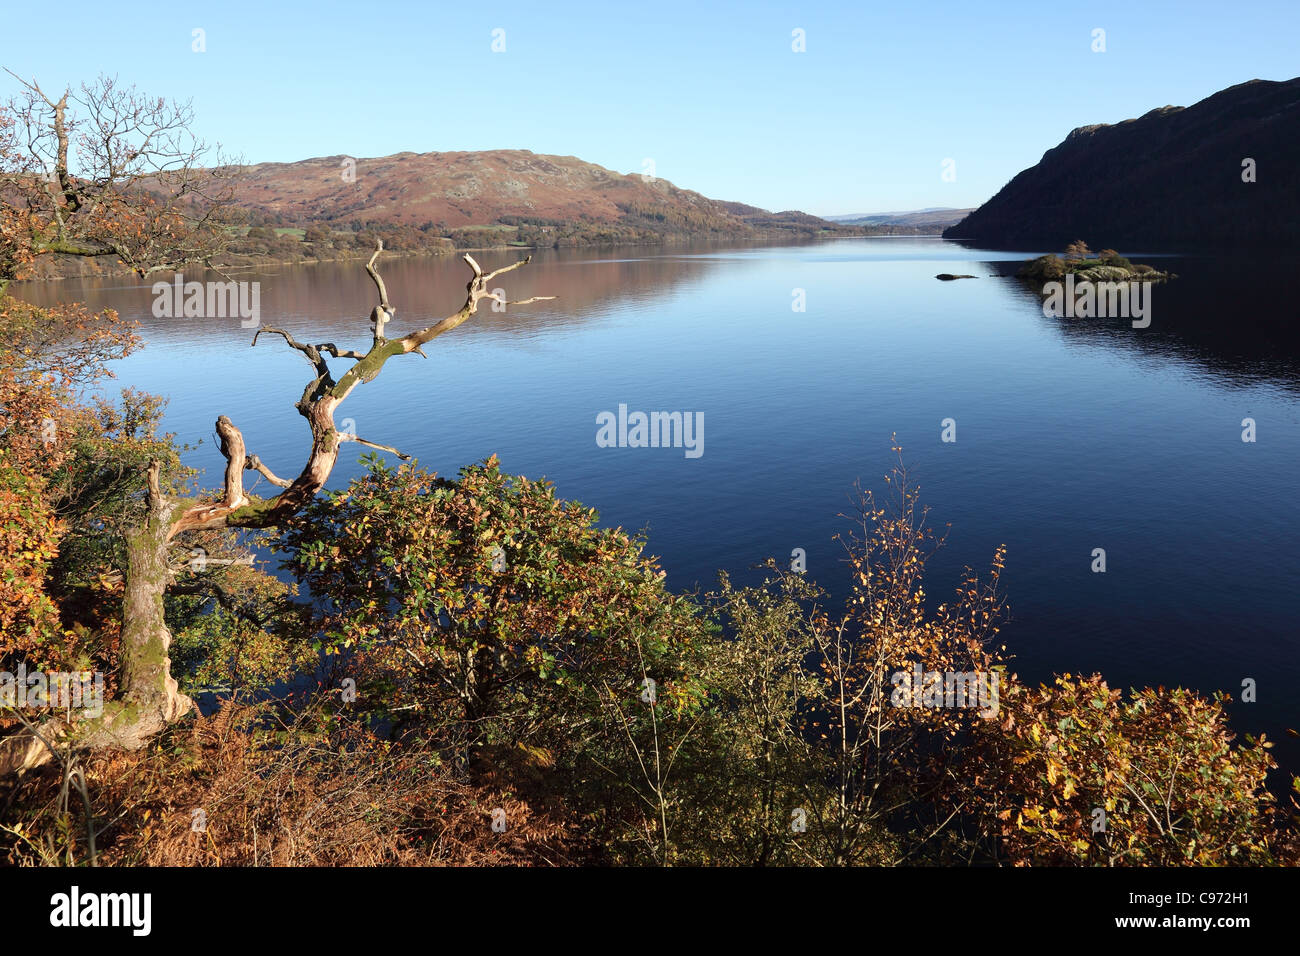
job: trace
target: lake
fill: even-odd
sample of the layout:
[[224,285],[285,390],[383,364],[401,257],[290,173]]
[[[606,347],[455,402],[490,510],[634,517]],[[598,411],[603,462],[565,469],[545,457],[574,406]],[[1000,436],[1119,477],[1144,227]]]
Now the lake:
[[[1125,253],[1181,277],[1153,290],[1149,328],[1121,319],[1046,318],[1037,296],[1011,277],[1020,261],[1046,250],[992,251],[926,238],[882,238],[774,246],[543,251],[499,283],[511,299],[554,294],[558,300],[480,314],[418,355],[396,359],[343,405],[336,420],[368,440],[395,446],[444,475],[496,453],[507,471],[551,479],[561,495],[598,508],[604,524],[646,530],[674,588],[710,587],[720,567],[747,579],[750,565],[804,548],[810,574],[837,595],[845,584],[835,532],[847,531],[854,482],[881,489],[895,432],[936,526],[952,523],[947,545],[931,563],[928,594],[945,600],[964,564],[985,570],[998,543],[1009,546],[1005,582],[1013,618],[1002,633],[1022,677],[1101,671],[1113,685],[1182,685],[1232,693],[1235,726],[1281,739],[1276,753],[1290,771],[1300,771],[1300,749],[1282,730],[1300,724],[1296,541],[1300,526],[1300,343],[1284,258]],[[273,335],[253,347],[239,319],[155,319],[151,282],[116,279],[18,285],[11,291],[36,302],[76,299],[139,319],[147,347],[115,366],[121,383],[171,397],[166,422],[182,442],[204,443],[187,458],[218,485],[224,463],[212,441],[215,417],[229,414],[255,452],[279,475],[295,476],[309,446],[306,423],[293,408],[310,376],[308,363]],[[259,280],[261,323],[287,328],[299,339],[365,348],[375,290],[357,263],[270,268]],[[399,334],[456,311],[469,273],[458,257],[417,257],[382,262]],[[677,410],[703,419],[701,455],[680,447],[599,447],[597,415]],[[333,486],[358,473],[359,446],[345,445]],[[514,260],[510,252],[475,254],[487,270]],[[1258,682],[1258,703],[1240,702],[1245,678]],[[1105,548],[1106,573],[1092,572],[1095,548]],[[936,273],[971,273],[976,279],[937,282]],[[1245,418],[1254,419],[1257,441],[1242,441]],[[942,441],[944,419],[954,419],[956,441]]]

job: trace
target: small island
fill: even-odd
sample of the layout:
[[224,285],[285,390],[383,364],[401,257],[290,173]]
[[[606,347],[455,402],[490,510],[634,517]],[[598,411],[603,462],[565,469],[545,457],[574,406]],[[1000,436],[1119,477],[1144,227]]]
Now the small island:
[[1040,283],[1060,280],[1072,273],[1077,281],[1112,282],[1138,281],[1149,282],[1161,282],[1176,278],[1176,274],[1159,271],[1147,264],[1134,264],[1113,249],[1104,249],[1094,254],[1083,240],[1077,240],[1067,246],[1063,258],[1054,254],[1045,255],[1026,262],[1016,274],[1019,278]]

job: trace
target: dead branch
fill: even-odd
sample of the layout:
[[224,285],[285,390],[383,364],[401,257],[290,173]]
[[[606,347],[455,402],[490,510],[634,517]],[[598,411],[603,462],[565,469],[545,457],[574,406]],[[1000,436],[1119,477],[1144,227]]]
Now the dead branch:
[[268,333],[281,335],[290,347],[301,352],[316,369],[319,374],[326,377],[330,376],[330,371],[321,353],[324,346],[317,346],[298,342],[290,333],[285,330],[275,327],[263,326],[258,329],[253,338],[251,345],[255,346],[261,334]]
[[242,490],[242,473],[246,466],[246,449],[242,434],[224,414],[217,419],[216,426],[220,442],[220,450],[227,461],[225,473],[225,494],[222,504],[224,508],[235,509],[249,501]]
[[375,263],[380,253],[383,249],[383,242],[381,238],[376,243],[376,248],[366,265],[366,270],[376,285],[379,297],[379,303],[385,310],[392,310],[388,299],[385,285],[381,276],[375,268]]
[[266,466],[261,462],[257,455],[249,455],[245,463],[245,469],[254,470],[258,472],[272,484],[282,488],[288,488],[292,482],[277,476]]
[[375,267],[375,263],[383,248],[383,239],[377,239],[376,248],[366,265],[366,270],[376,287],[380,301],[371,314],[371,326],[374,346],[378,346],[385,342],[384,331],[386,325],[393,319],[395,312],[388,300],[386,288],[382,277]]
[[339,441],[350,441],[380,450],[391,452],[404,461],[411,461],[411,456],[403,453],[394,447],[375,443],[358,437],[347,432],[343,432],[339,434]]

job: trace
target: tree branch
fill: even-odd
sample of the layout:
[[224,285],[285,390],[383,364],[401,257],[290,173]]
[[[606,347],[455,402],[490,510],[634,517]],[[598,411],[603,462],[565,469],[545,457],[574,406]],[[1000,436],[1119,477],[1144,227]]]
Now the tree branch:
[[375,266],[376,261],[383,248],[383,239],[377,239],[376,248],[366,265],[366,271],[376,286],[379,298],[379,303],[371,313],[371,324],[374,346],[382,345],[385,341],[384,328],[393,319],[395,312],[389,302],[384,281]]
[[394,447],[380,444],[363,439],[346,432],[340,432],[338,438],[340,442],[348,441],[360,444],[377,449],[390,452],[396,455],[401,459],[405,461],[411,461],[411,456],[403,453]]
[[[403,460],[412,460],[398,449],[339,432],[333,420],[338,407],[358,385],[373,380],[392,356],[421,351],[420,345],[462,324],[475,314],[479,302],[485,298],[501,301],[500,297],[486,288],[486,281],[530,263],[531,256],[487,274],[469,254],[463,257],[473,273],[462,310],[430,326],[393,341],[377,338],[365,355],[327,343],[319,345],[301,342],[284,329],[264,325],[253,335],[253,346],[264,332],[281,336],[291,348],[302,353],[315,368],[318,377],[307,385],[296,407],[307,420],[312,433],[312,448],[299,476],[290,482],[277,477],[255,457],[248,457],[241,435],[223,415],[217,430],[224,433],[222,448],[228,459],[225,494],[221,503],[190,507],[171,527],[171,536],[183,531],[228,527],[264,528],[279,525],[306,506],[327,482],[336,463],[341,444],[350,441],[395,454]],[[251,502],[243,491],[241,473],[245,470],[255,470],[284,491],[267,501]],[[385,319],[392,311],[386,288],[375,264],[382,249],[381,243],[366,266],[376,287]],[[354,365],[336,382],[332,377],[323,353],[356,360]],[[553,298],[533,297],[516,304]]]
[[226,415],[220,415],[216,423],[216,428],[220,441],[220,449],[227,462],[225,473],[225,493],[222,505],[226,508],[233,510],[249,502],[243,490],[242,474],[246,466],[246,449],[242,434]]
[[[403,352],[416,351],[423,344],[458,327],[476,313],[479,301],[486,298],[503,303],[501,298],[487,290],[486,283],[498,276],[522,267],[531,261],[531,255],[521,260],[485,275],[476,260],[467,253],[462,257],[474,273],[467,286],[467,297],[465,303],[457,313],[421,330],[409,333],[400,340]],[[535,301],[552,300],[554,296],[537,296],[512,304],[524,304]]]
[[244,465],[245,469],[254,470],[258,472],[271,483],[282,488],[287,488],[292,484],[288,480],[278,477],[265,466],[255,453],[254,455],[249,455]]

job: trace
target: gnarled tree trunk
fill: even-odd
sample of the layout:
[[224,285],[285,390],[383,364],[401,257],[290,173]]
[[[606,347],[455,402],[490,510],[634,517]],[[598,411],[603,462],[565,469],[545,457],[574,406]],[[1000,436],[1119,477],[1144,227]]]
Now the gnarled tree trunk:
[[169,652],[172,636],[165,622],[164,599],[171,577],[169,560],[172,517],[176,504],[163,496],[159,484],[159,469],[156,462],[149,470],[149,514],[143,525],[128,542],[128,565],[123,608],[121,689],[126,708],[106,731],[115,731],[118,744],[130,747],[135,737],[146,737],[189,711],[194,705],[189,698],[179,693],[177,683],[171,675]]

